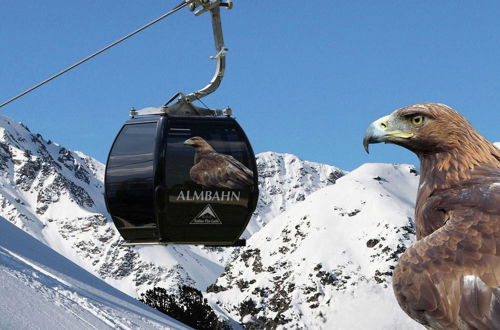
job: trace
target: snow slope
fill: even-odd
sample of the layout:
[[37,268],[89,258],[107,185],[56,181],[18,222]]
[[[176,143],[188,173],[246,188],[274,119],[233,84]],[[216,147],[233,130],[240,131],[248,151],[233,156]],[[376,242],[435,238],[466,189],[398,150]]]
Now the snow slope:
[[0,217],[0,298],[0,329],[143,329],[186,329],[190,328],[145,305],[105,283],[16,227],[4,219]]
[[272,329],[282,326],[287,328],[326,329],[422,329],[402,311],[393,296],[391,281],[392,270],[398,257],[414,241],[413,212],[418,176],[413,165],[366,164],[337,180],[336,184],[319,190],[272,221],[260,231],[251,237],[246,247],[228,264],[224,273],[209,289],[208,296],[211,302],[228,311],[233,318],[245,324],[248,329]]
[[306,199],[308,195],[315,191],[330,185],[335,184],[336,180],[346,174],[347,172],[333,166],[302,160],[296,156],[291,154],[283,154],[271,152],[265,152],[257,155],[256,159],[259,176],[259,187],[260,195],[256,210],[243,236],[247,238],[254,234],[261,229],[269,222],[291,206]]

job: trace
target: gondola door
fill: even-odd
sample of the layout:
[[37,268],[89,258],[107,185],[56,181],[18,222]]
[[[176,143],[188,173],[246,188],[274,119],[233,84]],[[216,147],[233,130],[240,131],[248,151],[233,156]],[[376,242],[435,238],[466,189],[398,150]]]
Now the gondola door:
[[[258,196],[256,166],[253,152],[244,132],[233,118],[187,117],[170,117],[165,127],[164,141],[165,145],[163,164],[164,183],[160,189],[165,191],[165,199],[159,203],[166,206],[158,215],[161,226],[160,236],[170,242],[213,245],[233,245],[244,230],[255,208]],[[196,173],[195,163],[198,150],[189,143],[193,138],[201,140],[212,148],[211,157],[220,157],[219,161],[210,162],[221,168],[205,168],[199,169],[201,173]],[[231,181],[230,175],[235,175],[224,170],[236,163],[252,179],[237,184]],[[211,176],[209,181],[203,181],[203,177]],[[228,160],[232,163],[228,166],[222,162]]]

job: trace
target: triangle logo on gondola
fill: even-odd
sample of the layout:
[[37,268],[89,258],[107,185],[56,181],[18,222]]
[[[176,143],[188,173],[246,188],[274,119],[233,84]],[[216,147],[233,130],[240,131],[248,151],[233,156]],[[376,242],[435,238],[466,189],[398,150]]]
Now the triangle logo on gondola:
[[222,222],[214,211],[210,204],[207,204],[203,210],[192,220],[191,220],[190,224],[222,224]]

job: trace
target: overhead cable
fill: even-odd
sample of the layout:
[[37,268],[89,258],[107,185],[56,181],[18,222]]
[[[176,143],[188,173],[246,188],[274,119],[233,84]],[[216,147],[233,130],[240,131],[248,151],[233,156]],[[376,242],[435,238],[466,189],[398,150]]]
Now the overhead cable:
[[96,52],[86,57],[61,71],[54,75],[37,84],[23,92],[0,104],[0,108],[8,104],[29,93],[54,79],[69,71],[100,54],[124,41],[149,27],[176,12],[186,6],[192,3],[194,0],[190,1],[183,1],[171,10],[159,17],[143,26],[128,34],[116,41]]

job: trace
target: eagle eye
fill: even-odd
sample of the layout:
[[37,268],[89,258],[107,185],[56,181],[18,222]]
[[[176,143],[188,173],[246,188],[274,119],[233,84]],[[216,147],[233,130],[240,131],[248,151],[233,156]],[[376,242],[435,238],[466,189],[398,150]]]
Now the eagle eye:
[[411,123],[416,126],[418,126],[422,124],[424,120],[424,116],[420,115],[416,115],[411,118]]

